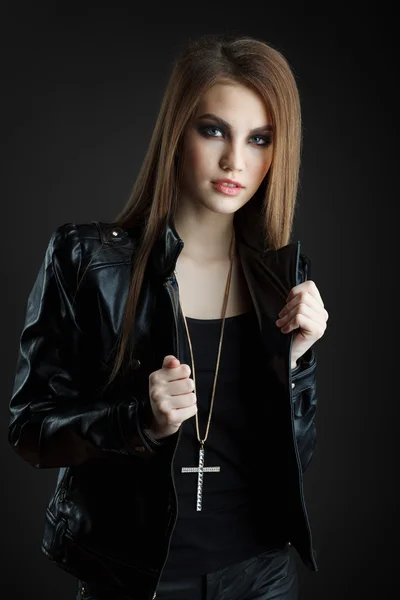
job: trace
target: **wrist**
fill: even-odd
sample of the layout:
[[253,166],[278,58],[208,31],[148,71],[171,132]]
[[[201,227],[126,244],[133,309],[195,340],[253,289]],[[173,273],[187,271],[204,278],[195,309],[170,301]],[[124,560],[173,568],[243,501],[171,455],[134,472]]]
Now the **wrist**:
[[167,445],[166,441],[167,443],[168,438],[157,438],[152,436],[155,435],[151,429],[147,428],[146,428],[142,430],[142,436],[145,441],[150,447],[152,451],[157,453],[157,451]]
[[148,427],[147,427],[143,429],[144,434],[151,439],[157,441],[162,441],[163,436],[159,433],[155,432],[152,428]]

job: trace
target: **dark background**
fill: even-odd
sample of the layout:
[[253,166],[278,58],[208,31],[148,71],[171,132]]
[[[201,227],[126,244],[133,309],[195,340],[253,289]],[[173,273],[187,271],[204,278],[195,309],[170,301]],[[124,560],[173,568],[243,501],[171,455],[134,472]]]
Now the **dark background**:
[[40,551],[45,508],[55,485],[56,471],[34,469],[15,454],[7,442],[8,402],[11,394],[20,332],[25,314],[26,300],[53,229],[67,221],[112,220],[126,201],[145,152],[174,57],[189,38],[212,32],[226,31],[260,37],[282,51],[294,69],[301,95],[304,123],[304,144],[300,192],[293,240],[300,239],[303,251],[312,259],[312,273],[330,316],[325,335],[318,342],[318,442],[315,457],[305,476],[305,491],[319,571],[313,574],[298,560],[302,600],[372,599],[388,598],[396,579],[399,494],[395,491],[398,472],[398,307],[397,284],[398,122],[395,82],[398,75],[394,17],[380,2],[378,14],[346,5],[321,14],[283,7],[279,15],[269,9],[224,4],[218,12],[201,4],[192,5],[189,12],[151,7],[152,17],[80,10],[74,17],[38,7],[3,11],[1,23],[2,136],[1,239],[1,362],[2,408],[0,440],[2,463],[1,486],[1,596],[17,600],[28,598],[70,600],[75,597],[75,579],[51,563]]

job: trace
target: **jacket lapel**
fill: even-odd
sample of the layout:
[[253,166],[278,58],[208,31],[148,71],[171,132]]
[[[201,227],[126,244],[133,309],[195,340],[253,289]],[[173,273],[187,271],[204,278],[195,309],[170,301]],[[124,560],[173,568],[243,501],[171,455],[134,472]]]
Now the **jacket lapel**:
[[[304,276],[300,267],[300,241],[293,242],[275,251],[269,248],[261,227],[261,199],[256,195],[235,214],[234,221],[237,248],[248,287],[257,315],[268,364],[275,370],[280,383],[289,386],[288,370],[290,370],[290,351],[293,334],[283,334],[275,324],[279,311],[283,308],[290,290],[302,280]],[[177,259],[184,245],[174,226],[174,221],[171,217],[152,250],[150,260],[161,279],[165,280],[173,274]]]

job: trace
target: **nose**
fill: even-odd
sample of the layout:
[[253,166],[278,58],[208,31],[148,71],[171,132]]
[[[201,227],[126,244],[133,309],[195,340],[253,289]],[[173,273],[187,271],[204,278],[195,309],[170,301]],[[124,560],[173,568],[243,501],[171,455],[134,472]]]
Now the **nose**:
[[220,162],[221,167],[226,170],[229,170],[233,172],[238,172],[243,171],[244,165],[244,161],[243,150],[241,150],[238,143],[229,143],[225,148],[222,154]]

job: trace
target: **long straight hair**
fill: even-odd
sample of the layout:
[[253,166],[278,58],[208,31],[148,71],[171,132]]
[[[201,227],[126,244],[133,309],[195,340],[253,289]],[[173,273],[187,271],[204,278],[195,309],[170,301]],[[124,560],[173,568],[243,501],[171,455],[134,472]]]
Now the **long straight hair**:
[[201,96],[217,82],[228,81],[242,84],[257,92],[264,101],[271,116],[274,135],[274,147],[272,163],[263,185],[262,214],[262,226],[271,249],[277,249],[289,243],[292,230],[299,177],[302,136],[300,100],[294,74],[288,62],[280,52],[264,41],[247,36],[238,36],[226,34],[210,34],[191,41],[175,60],[164,94],[149,146],[128,200],[114,221],[115,225],[126,229],[140,224],[141,236],[132,261],[132,274],[116,356],[109,381],[113,380],[121,369],[128,350],[130,364],[133,346],[133,328],[138,301],[149,256],[153,246],[165,226],[174,215],[177,205],[177,194],[182,174],[184,157],[180,151],[186,126],[195,112]]

